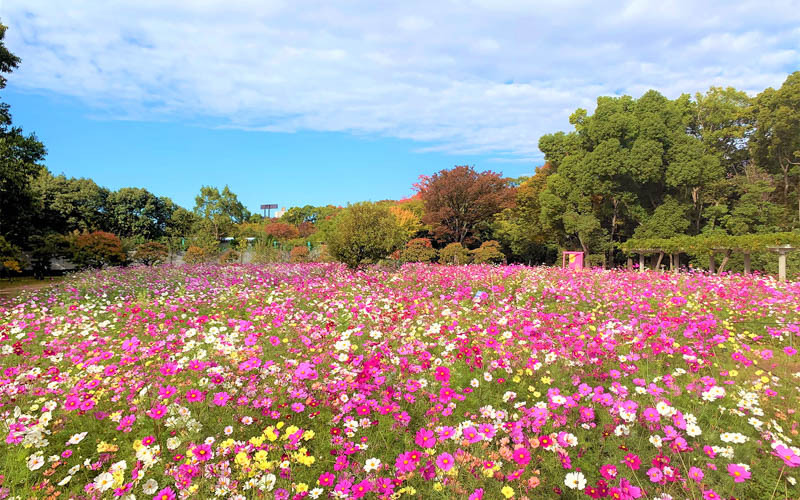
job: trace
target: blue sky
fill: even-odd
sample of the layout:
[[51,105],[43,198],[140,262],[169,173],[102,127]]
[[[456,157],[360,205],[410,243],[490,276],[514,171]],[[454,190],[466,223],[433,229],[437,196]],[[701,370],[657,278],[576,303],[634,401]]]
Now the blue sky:
[[536,146],[541,134],[569,128],[568,117],[578,106],[592,110],[597,95],[641,94],[652,87],[671,97],[705,90],[711,85],[733,86],[754,94],[768,86],[779,86],[787,74],[800,68],[800,12],[795,1],[717,1],[643,1],[609,2],[566,0],[546,4],[514,0],[373,1],[321,2],[278,0],[215,1],[205,0],[127,2],[4,0],[0,5],[0,21],[9,26],[5,45],[24,60],[1,97],[12,106],[15,122],[38,135],[48,147],[47,167],[55,173],[91,177],[106,187],[141,186],[190,208],[201,184],[229,185],[252,210],[265,201],[287,206],[405,197],[418,176],[463,163],[513,176],[530,174],[542,158]]

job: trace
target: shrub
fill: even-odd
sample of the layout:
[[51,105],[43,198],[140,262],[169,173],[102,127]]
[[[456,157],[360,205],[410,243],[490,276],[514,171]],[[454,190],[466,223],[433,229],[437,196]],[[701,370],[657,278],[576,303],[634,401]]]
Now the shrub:
[[285,240],[299,237],[299,230],[293,225],[281,222],[273,222],[265,225],[265,233],[275,239],[280,240]]
[[191,245],[186,251],[183,257],[183,262],[190,264],[195,264],[209,261],[211,258],[211,254],[205,249],[199,246]]
[[406,243],[406,247],[400,252],[399,259],[403,262],[431,262],[437,259],[438,254],[437,250],[433,248],[430,239],[426,238],[415,238]]
[[454,265],[459,265],[468,264],[470,261],[470,252],[459,243],[455,242],[447,245],[446,247],[439,251],[439,262],[443,264]]
[[299,262],[307,262],[309,259],[309,249],[305,246],[295,246],[290,252],[290,262],[296,263]]
[[121,240],[115,235],[111,233],[100,231],[96,231],[91,233],[85,233],[75,236],[71,242],[72,256],[72,261],[81,267],[101,268],[107,265],[125,264],[126,256],[123,250]]
[[352,269],[366,263],[374,263],[392,253],[402,243],[402,231],[395,218],[387,208],[365,202],[352,205],[345,209],[336,222],[336,228],[329,241],[329,250],[334,257]]
[[219,263],[224,265],[225,264],[230,264],[238,262],[240,258],[240,253],[232,249],[228,249],[221,254],[219,258]]
[[0,274],[5,275],[12,276],[21,272],[22,266],[23,255],[19,247],[10,243],[1,236],[0,237]]
[[493,240],[482,242],[480,247],[471,252],[473,263],[484,263],[499,264],[505,262],[505,256],[502,252],[499,242]]
[[135,254],[135,260],[145,265],[155,265],[164,262],[168,256],[168,250],[165,244],[152,241],[139,245]]

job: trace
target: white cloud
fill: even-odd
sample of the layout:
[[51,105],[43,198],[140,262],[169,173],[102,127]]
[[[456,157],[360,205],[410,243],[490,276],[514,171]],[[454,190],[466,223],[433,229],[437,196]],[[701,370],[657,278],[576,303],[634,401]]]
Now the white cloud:
[[541,6],[514,0],[371,2],[219,2],[208,0],[115,2],[3,0],[0,17],[9,26],[6,45],[24,61],[9,83],[18,88],[78,97],[103,116],[120,119],[189,120],[206,126],[281,131],[314,130],[375,134],[421,141],[420,149],[464,153],[490,153],[501,162],[538,157],[538,136],[569,127],[567,117],[577,106],[591,108],[597,95],[639,94],[652,87],[671,97],[707,89],[711,85],[730,85],[754,93],[768,86],[777,86],[800,62],[800,12],[793,1],[773,1],[768,9],[757,1],[631,1],[617,7],[584,0]]

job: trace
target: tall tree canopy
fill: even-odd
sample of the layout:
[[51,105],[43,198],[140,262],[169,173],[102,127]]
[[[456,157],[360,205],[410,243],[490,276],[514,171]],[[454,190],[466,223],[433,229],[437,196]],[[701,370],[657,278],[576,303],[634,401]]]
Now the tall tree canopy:
[[797,204],[796,220],[800,219],[800,70],[790,75],[778,90],[768,88],[757,96],[754,107],[755,129],[750,145],[752,156],[756,163],[767,171],[774,174],[780,178],[784,203],[788,205],[793,201],[790,192],[794,186],[794,200]]
[[[4,236],[11,242],[22,242],[30,229],[36,206],[36,201],[31,186],[33,180],[44,167],[39,164],[44,158],[46,152],[44,146],[33,134],[24,135],[21,128],[13,126],[9,105],[0,101],[0,236]],[[0,89],[4,89],[7,82],[6,76],[19,66],[20,59],[6,49],[3,41],[7,27],[0,24]]]
[[471,166],[457,166],[452,169],[439,171],[430,177],[423,178],[418,187],[425,211],[422,221],[430,226],[433,234],[440,243],[469,243],[475,240],[479,231],[487,230],[495,214],[512,205],[514,198],[514,190],[510,186],[508,181],[499,174],[491,171],[478,172]]
[[547,186],[540,196],[543,224],[561,235],[561,244],[568,244],[574,238],[585,252],[613,252],[613,243],[630,236],[635,228],[652,216],[668,194],[689,207],[698,232],[705,201],[705,191],[712,182],[723,175],[720,159],[697,137],[687,133],[693,114],[693,105],[687,94],[671,101],[655,91],[649,91],[638,99],[628,97],[598,97],[596,112],[592,116],[580,108],[569,118],[575,130],[567,134],[555,134],[542,137],[539,142],[546,159],[556,165],[556,172],[548,178]]
[[214,237],[218,239],[229,232],[232,225],[246,221],[249,217],[249,212],[226,184],[221,193],[216,187],[202,186],[200,193],[195,199],[196,203],[194,210],[195,214],[210,225]]

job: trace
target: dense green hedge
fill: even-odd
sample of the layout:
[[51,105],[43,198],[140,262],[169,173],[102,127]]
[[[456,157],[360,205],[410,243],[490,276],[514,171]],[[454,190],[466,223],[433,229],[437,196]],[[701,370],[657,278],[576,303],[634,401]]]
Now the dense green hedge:
[[720,234],[690,236],[683,235],[670,238],[652,238],[642,239],[632,238],[619,245],[620,249],[627,254],[636,254],[646,251],[659,251],[667,254],[676,253],[689,253],[698,254],[729,250],[745,252],[752,252],[763,251],[771,246],[788,245],[800,249],[800,233],[794,232],[782,232],[778,233],[752,234],[739,236]]

